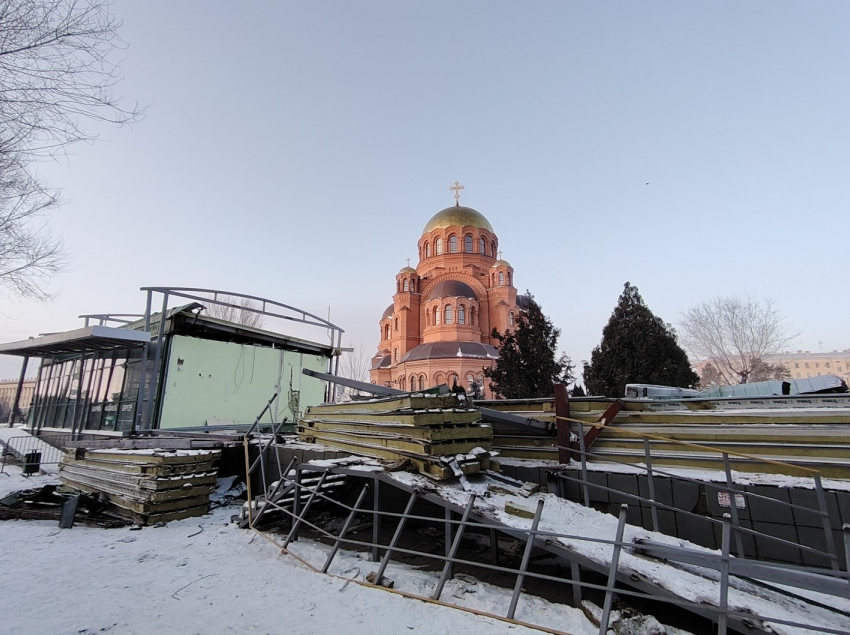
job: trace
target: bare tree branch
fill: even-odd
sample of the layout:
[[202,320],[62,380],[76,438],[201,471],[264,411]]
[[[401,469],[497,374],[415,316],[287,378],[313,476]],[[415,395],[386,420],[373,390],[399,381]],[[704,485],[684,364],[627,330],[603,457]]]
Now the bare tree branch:
[[[340,367],[340,375],[347,378],[365,382],[369,382],[369,371],[371,367],[371,361],[367,353],[362,344],[355,346],[351,345],[352,352],[343,352]],[[349,401],[353,394],[361,394],[357,390],[338,385],[336,389],[338,400]]]
[[732,297],[719,297],[692,307],[683,314],[680,325],[683,336],[683,344],[691,355],[697,359],[710,361],[723,383],[729,384],[746,383],[764,358],[779,351],[800,335],[788,331],[781,313],[772,300],[761,301],[749,298]]
[[261,328],[264,323],[264,316],[260,313],[253,311],[259,308],[257,304],[248,298],[241,299],[226,295],[218,296],[218,300],[228,304],[220,304],[210,303],[206,308],[207,314],[211,317],[255,328]]
[[122,125],[138,121],[143,113],[139,107],[124,108],[113,91],[120,78],[116,51],[125,47],[117,32],[120,24],[111,14],[109,0],[0,0],[0,286],[12,296],[45,300],[51,297],[44,287],[66,264],[63,244],[47,230],[45,214],[58,206],[58,192],[45,187],[31,168],[35,160],[61,152],[74,142],[95,140],[97,135],[83,126],[93,121]]

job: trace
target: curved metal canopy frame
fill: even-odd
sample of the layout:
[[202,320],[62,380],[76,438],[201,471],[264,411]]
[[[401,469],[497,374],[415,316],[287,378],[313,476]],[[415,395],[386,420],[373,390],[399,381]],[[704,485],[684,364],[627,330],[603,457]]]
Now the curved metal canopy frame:
[[[191,300],[202,303],[210,303],[249,312],[328,329],[331,347],[341,349],[344,329],[319,316],[292,306],[262,297],[215,289],[157,286],[140,288],[146,292],[146,305],[144,315],[144,330],[150,332],[151,312],[154,293],[162,294],[162,306],[159,318],[159,328],[158,333],[162,333],[168,309],[168,300],[173,297]],[[156,391],[156,381],[147,382],[147,371],[148,346],[144,347],[134,429],[150,428],[153,415],[152,400],[147,393]],[[339,373],[339,355],[335,354],[328,362],[328,373],[335,375]],[[154,369],[159,369],[162,347],[157,344],[154,355]],[[258,303],[259,307],[232,303],[231,299],[248,300]],[[328,387],[329,400],[335,396],[335,385],[331,383]]]

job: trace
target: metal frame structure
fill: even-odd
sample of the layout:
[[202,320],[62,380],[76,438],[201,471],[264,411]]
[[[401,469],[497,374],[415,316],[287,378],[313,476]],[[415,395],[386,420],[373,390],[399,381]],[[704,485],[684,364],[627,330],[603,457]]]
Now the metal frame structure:
[[107,314],[86,314],[77,316],[85,321],[85,326],[89,326],[91,321],[97,320],[98,325],[106,325],[109,323],[114,323],[126,325],[136,321],[144,317],[144,315],[142,314],[105,313]]
[[[475,612],[482,612],[442,602],[440,597],[455,565],[472,566],[517,576],[506,614],[489,616],[554,633],[561,633],[548,627],[516,620],[516,611],[526,577],[563,584],[572,588],[572,596],[576,605],[580,602],[583,588],[605,593],[599,633],[603,635],[608,631],[614,594],[664,602],[689,610],[716,623],[718,635],[725,635],[728,628],[749,632],[770,632],[765,623],[785,624],[823,633],[846,633],[842,628],[832,628],[731,609],[728,605],[729,590],[743,577],[746,585],[751,577],[781,580],[785,586],[815,586],[820,592],[850,597],[850,577],[847,572],[797,567],[790,571],[787,567],[735,558],[730,551],[732,528],[731,517],[723,520],[723,547],[720,554],[676,546],[654,544],[650,541],[632,542],[623,540],[628,504],[621,505],[615,535],[609,538],[590,537],[542,530],[538,526],[545,502],[539,499],[530,530],[522,529],[498,522],[475,511],[476,493],[470,493],[466,506],[456,505],[434,493],[401,483],[385,472],[369,472],[354,468],[323,465],[296,464],[294,460],[275,476],[277,490],[286,489],[290,493],[283,503],[267,496],[261,503],[249,493],[248,504],[250,527],[316,572],[327,573],[339,550],[345,546],[370,552],[378,567],[372,579],[380,586],[392,556],[414,556],[442,563],[442,571],[430,597],[401,592],[411,597]],[[715,606],[686,600],[621,565],[619,556],[624,548],[637,551],[646,557],[691,564],[719,572],[719,595]],[[471,561],[458,557],[458,550],[464,531],[468,528],[491,535],[491,547],[495,548],[494,536],[500,533],[521,541],[524,546],[521,563],[515,568],[493,561]],[[445,554],[401,547],[398,542],[408,521],[417,521],[443,525],[445,533]],[[331,550],[322,563],[311,563],[292,553],[288,546],[297,539],[302,528],[308,528],[332,543]],[[570,562],[571,578],[563,578],[534,571],[529,568],[533,548],[538,548]],[[353,505],[347,505],[328,493],[325,484],[341,475],[365,481]],[[608,567],[591,560],[559,543],[558,538],[614,547]],[[336,509],[345,521],[336,535],[311,521],[310,510],[321,501]],[[265,512],[272,509],[290,519],[292,524],[280,542],[256,527]],[[408,493],[407,503],[402,514],[380,509],[380,490],[385,487],[393,487]],[[348,532],[359,514],[373,522],[372,539],[354,539]],[[444,519],[413,514],[414,503],[419,500],[430,502],[444,509]],[[607,577],[606,585],[596,584],[581,579],[581,568],[595,571]],[[380,540],[380,527],[385,522],[397,523],[391,539],[385,543]],[[373,495],[372,509],[363,507],[370,489]],[[844,531],[845,542],[850,548],[850,525]],[[246,437],[246,466],[248,462],[248,446]]]
[[[151,338],[151,344],[143,349],[139,392],[133,431],[150,430],[154,413],[153,397],[157,394],[161,370],[160,365],[162,352],[163,328],[168,317],[168,303],[170,298],[181,298],[203,303],[209,303],[267,316],[327,329],[331,347],[337,350],[341,349],[343,329],[327,320],[298,308],[262,297],[213,289],[182,287],[163,287],[141,287],[142,291],[146,292],[146,302],[143,316],[145,332],[151,332],[152,307],[154,294],[161,294],[162,300],[156,336]],[[339,355],[330,358],[328,372],[337,375],[339,367]],[[149,347],[154,346],[153,370],[154,376],[152,381],[148,377],[148,361],[150,352]],[[247,303],[243,306],[229,301],[234,298],[259,303],[259,308]],[[335,387],[331,384],[329,393],[332,398]]]
[[[720,526],[725,524],[720,520],[658,501],[656,494],[655,478],[661,476],[697,484],[708,489],[727,495],[731,503],[729,508],[730,526],[738,558],[744,558],[743,536],[757,537],[762,540],[772,541],[783,547],[795,548],[826,561],[832,570],[840,570],[840,564],[832,531],[832,522],[820,474],[812,469],[749,455],[739,455],[753,461],[775,466],[780,466],[787,472],[796,471],[811,479],[818,506],[814,509],[745,490],[735,486],[730,463],[730,453],[705,446],[610,426],[604,423],[589,423],[557,416],[558,423],[562,421],[575,425],[579,448],[558,446],[559,451],[569,451],[580,464],[579,478],[571,476],[572,470],[554,470],[549,473],[557,484],[574,481],[581,489],[583,505],[591,508],[589,491],[592,487],[638,503],[646,503],[651,509],[652,531],[660,532],[658,510],[673,511],[704,522]],[[618,460],[608,456],[604,457],[604,462],[627,466],[636,472],[646,474],[649,493],[649,498],[625,492],[591,481],[588,476],[588,458],[599,456],[587,448],[585,441],[585,427],[607,430],[608,434],[621,434],[642,437],[645,457],[643,466]],[[737,504],[740,497],[758,499],[777,508],[806,513],[820,518],[826,551],[742,526]],[[667,442],[714,452],[722,455],[726,482],[718,483],[688,477],[679,472],[675,473],[653,467],[649,439],[658,439]],[[560,494],[566,498],[561,487]]]

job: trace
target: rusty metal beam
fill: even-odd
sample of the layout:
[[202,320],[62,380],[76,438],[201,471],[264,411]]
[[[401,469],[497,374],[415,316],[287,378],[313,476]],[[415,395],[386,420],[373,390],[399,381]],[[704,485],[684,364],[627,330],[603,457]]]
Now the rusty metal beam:
[[584,439],[585,451],[587,451],[608,425],[620,411],[625,403],[619,399],[615,399],[597,422],[602,424],[602,426],[592,426],[585,435]]
[[554,385],[554,403],[556,419],[557,440],[558,448],[558,461],[562,464],[568,464],[574,456],[572,444],[570,440],[571,435],[570,412],[570,405],[566,385],[562,383],[559,383]]

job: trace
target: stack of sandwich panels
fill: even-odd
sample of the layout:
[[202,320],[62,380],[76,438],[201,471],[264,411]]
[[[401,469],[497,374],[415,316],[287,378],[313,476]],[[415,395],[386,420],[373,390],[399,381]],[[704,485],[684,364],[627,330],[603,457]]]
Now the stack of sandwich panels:
[[209,496],[215,486],[220,450],[130,450],[110,449],[106,450],[78,450],[67,453],[60,464],[60,479],[66,485],[79,491],[100,495],[113,506],[115,512],[128,517],[140,524],[150,524],[203,515],[209,511]]
[[450,478],[460,473],[469,474],[488,469],[498,469],[498,464],[491,460],[492,428],[487,424],[482,423],[480,411],[454,395],[433,395],[413,393],[406,395],[309,407],[297,426],[300,438],[307,442],[316,442],[356,454],[406,463],[416,470],[438,479]]

